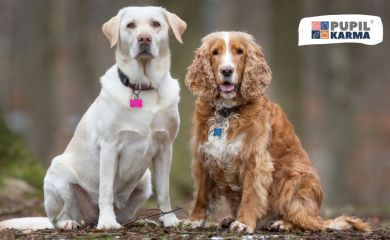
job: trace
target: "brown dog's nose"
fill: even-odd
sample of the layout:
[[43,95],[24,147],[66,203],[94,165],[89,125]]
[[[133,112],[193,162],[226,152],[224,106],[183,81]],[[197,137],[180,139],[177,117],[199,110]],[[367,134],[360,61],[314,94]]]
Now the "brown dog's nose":
[[139,34],[138,37],[138,42],[141,44],[150,44],[152,39],[151,35],[146,33],[141,33],[143,34]]
[[229,77],[233,74],[234,70],[234,68],[230,66],[225,66],[221,67],[220,71],[223,76],[225,77]]

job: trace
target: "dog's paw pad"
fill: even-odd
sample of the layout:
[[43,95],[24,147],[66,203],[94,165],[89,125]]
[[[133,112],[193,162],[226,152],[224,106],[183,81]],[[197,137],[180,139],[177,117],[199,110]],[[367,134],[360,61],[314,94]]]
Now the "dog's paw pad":
[[62,229],[69,230],[77,228],[79,225],[76,221],[72,220],[62,220],[57,223],[57,227]]
[[230,227],[230,231],[237,232],[241,232],[252,233],[254,232],[254,228],[251,227],[239,221],[233,221],[235,222],[231,223]]

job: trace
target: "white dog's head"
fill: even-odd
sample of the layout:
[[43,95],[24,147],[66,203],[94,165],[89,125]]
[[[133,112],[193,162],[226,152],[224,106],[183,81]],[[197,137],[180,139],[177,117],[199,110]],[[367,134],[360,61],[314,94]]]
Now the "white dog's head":
[[111,47],[118,45],[119,50],[132,58],[154,58],[160,55],[161,51],[168,48],[168,34],[170,29],[178,41],[182,43],[181,35],[182,35],[186,28],[186,23],[176,15],[167,11],[161,7],[128,7],[120,10],[117,15],[104,24],[102,28],[103,32],[110,42]]

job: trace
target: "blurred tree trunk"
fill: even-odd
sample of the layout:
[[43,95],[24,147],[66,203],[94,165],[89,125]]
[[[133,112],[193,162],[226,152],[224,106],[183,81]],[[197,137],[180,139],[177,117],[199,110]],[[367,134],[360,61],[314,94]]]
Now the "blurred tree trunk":
[[390,38],[390,31],[386,31],[386,27],[390,20],[390,2],[385,0],[377,0],[373,1],[360,1],[354,4],[354,12],[364,12],[364,14],[381,16],[384,28],[384,41],[378,45],[372,46],[367,46],[356,44],[350,44],[348,59],[349,65],[347,69],[349,80],[347,88],[346,97],[351,101],[349,106],[351,115],[347,119],[350,132],[350,137],[349,148],[343,149],[343,157],[345,169],[345,192],[349,201],[354,201],[360,204],[367,204],[371,203],[384,204],[388,204],[390,199],[390,177],[388,173],[390,170],[389,152],[390,146],[390,115],[389,111],[390,99],[388,92],[390,88],[390,83],[389,79],[390,73],[389,63],[388,59],[390,55],[390,42],[385,40]]
[[21,79],[31,79],[24,82],[25,94],[28,96],[29,114],[31,118],[31,127],[28,141],[36,156],[40,156],[45,160],[49,158],[50,154],[50,150],[54,142],[54,133],[57,129],[58,120],[55,111],[55,106],[56,100],[53,76],[53,61],[54,49],[51,34],[51,5],[55,2],[46,0],[38,1],[23,1],[23,4],[19,4],[20,13],[25,21],[18,24],[21,29],[19,30],[23,32],[19,55],[22,61],[19,71]]
[[[305,99],[304,106],[305,110],[304,115],[307,128],[305,135],[306,142],[311,159],[318,170],[325,193],[325,204],[333,204],[340,201],[342,194],[338,194],[340,191],[342,182],[338,172],[342,170],[342,164],[337,164],[337,159],[335,155],[335,143],[331,142],[333,132],[341,133],[337,131],[339,125],[334,121],[342,119],[334,112],[333,104],[329,104],[329,89],[331,84],[342,84],[343,80],[346,76],[342,76],[342,71],[338,71],[335,77],[335,67],[340,70],[345,66],[346,56],[345,48],[336,45],[330,46],[304,46],[304,61],[306,68],[304,79],[305,87]],[[304,16],[314,16],[327,14],[331,9],[330,3],[305,1],[305,7],[306,11]]]
[[9,36],[12,35],[14,26],[13,16],[14,10],[14,4],[10,2],[4,1],[0,1],[0,22],[2,23],[0,26],[0,32],[3,34],[0,34],[0,71],[2,75],[2,79],[0,81],[0,109],[4,110],[9,103],[9,99],[7,97],[7,92],[11,92],[11,84],[4,79],[12,79],[12,74],[8,71],[11,67],[12,53],[11,48],[12,50],[12,42]]
[[[270,63],[273,71],[273,80],[272,84],[277,102],[282,106],[289,119],[293,124],[298,135],[302,137],[302,121],[301,117],[303,112],[302,104],[303,100],[303,94],[302,61],[298,46],[295,40],[298,39],[297,32],[297,24],[302,16],[302,12],[303,6],[301,1],[297,1],[293,4],[289,1],[270,1],[271,12],[270,16],[271,30],[271,52],[273,57]],[[290,38],[290,42],[286,40]]]

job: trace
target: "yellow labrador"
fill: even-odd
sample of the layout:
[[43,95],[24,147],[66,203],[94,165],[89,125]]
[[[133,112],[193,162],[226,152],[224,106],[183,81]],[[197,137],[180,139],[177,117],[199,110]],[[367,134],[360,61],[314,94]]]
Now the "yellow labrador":
[[[161,211],[171,211],[169,193],[169,177],[172,153],[172,145],[179,128],[179,115],[178,111],[179,95],[179,84],[170,74],[169,30],[171,30],[178,41],[182,43],[181,36],[186,28],[186,23],[177,16],[160,7],[127,7],[119,11],[117,15],[104,24],[102,28],[112,47],[116,46],[116,63],[101,78],[102,88],[100,94],[84,115],[77,127],[74,135],[64,153],[54,158],[44,180],[45,208],[48,218],[23,218],[7,220],[0,223],[0,228],[35,229],[57,227],[67,229],[76,228],[82,220],[96,222],[99,229],[109,229],[120,228],[123,223],[134,215],[136,211],[152,193],[151,180],[151,173],[148,168],[149,163],[153,162],[158,206]],[[179,222],[174,213],[161,216],[160,220],[163,226],[174,226]]]

